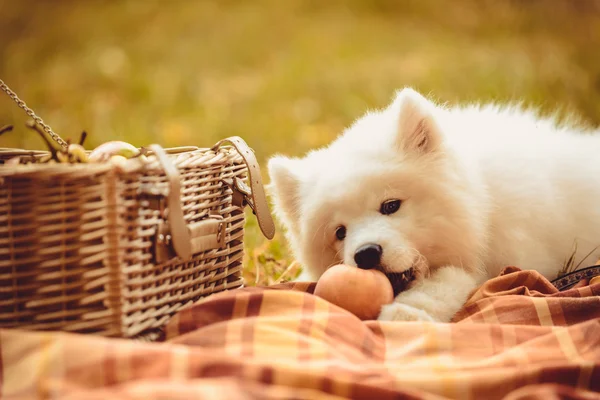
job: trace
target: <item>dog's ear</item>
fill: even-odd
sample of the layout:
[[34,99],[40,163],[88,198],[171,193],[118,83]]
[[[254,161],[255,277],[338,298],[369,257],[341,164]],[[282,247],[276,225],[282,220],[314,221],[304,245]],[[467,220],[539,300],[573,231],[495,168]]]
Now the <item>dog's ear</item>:
[[393,106],[394,111],[399,113],[398,132],[398,145],[404,151],[408,153],[424,154],[437,151],[441,143],[441,139],[438,128],[433,116],[435,105],[430,102],[417,92],[409,88],[405,88],[397,93]]
[[298,211],[298,198],[300,181],[298,164],[299,160],[289,158],[282,156],[273,156],[268,163],[268,169],[270,180],[267,190],[272,196],[276,214],[283,219],[284,224],[290,224],[295,222]]

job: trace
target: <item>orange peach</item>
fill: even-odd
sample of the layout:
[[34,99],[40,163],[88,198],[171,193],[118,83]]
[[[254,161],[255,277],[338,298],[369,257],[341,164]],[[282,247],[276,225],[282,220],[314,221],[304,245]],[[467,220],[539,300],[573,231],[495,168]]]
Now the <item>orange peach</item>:
[[394,299],[392,286],[386,275],[375,269],[365,270],[340,264],[329,268],[318,280],[314,294],[352,313],[362,320],[371,320],[377,318],[383,305],[391,303]]

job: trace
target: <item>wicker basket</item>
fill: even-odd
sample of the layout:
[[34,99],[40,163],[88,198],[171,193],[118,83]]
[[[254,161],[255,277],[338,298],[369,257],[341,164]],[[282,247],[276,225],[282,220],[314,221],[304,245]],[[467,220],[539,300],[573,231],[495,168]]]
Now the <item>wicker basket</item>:
[[[131,159],[118,166],[110,163],[88,164],[58,164],[0,165],[0,327],[71,331],[121,337],[136,337],[161,328],[176,311],[202,297],[217,292],[242,286],[242,265],[245,216],[244,205],[250,205],[257,215],[261,229],[269,239],[273,237],[274,227],[267,205],[254,154],[240,138],[234,137],[218,143],[211,149],[187,148],[165,150],[153,144],[147,160]],[[0,153],[1,160],[23,151],[3,149]]]

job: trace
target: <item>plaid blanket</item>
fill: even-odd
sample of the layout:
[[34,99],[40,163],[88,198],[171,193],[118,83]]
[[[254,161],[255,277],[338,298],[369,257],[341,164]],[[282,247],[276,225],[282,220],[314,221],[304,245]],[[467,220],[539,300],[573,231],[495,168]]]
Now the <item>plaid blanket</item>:
[[163,343],[155,343],[52,332],[0,331],[1,391],[3,399],[56,398],[75,399],[340,399],[446,399],[598,399],[600,381],[600,283],[560,292],[538,273],[510,268],[475,291],[451,324],[404,322],[363,322],[347,312],[311,294],[315,284],[307,283],[285,284],[270,288],[246,288],[212,296],[178,313],[167,326]]

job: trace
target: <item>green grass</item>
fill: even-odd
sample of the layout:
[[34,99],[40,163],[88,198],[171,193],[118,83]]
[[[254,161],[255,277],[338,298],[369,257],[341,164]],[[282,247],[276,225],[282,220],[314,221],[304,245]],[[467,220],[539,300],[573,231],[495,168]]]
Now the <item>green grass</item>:
[[[298,0],[216,1],[173,0],[169,2],[144,0],[114,1],[0,1],[0,76],[64,138],[76,138],[83,128],[90,134],[88,146],[119,138],[140,146],[154,142],[167,146],[192,145],[209,146],[224,136],[239,135],[248,141],[263,164],[274,152],[296,155],[326,143],[369,108],[384,107],[397,88],[410,85],[442,102],[522,100],[547,112],[576,113],[588,126],[600,125],[600,1],[431,1],[302,1]],[[254,221],[249,217],[247,275],[248,282],[274,283],[293,261],[280,235],[270,244],[261,239]],[[42,148],[38,138],[22,128],[26,116],[4,96],[0,96],[0,125],[12,123],[19,128],[1,138],[0,146]],[[298,271],[295,265],[283,278]]]

